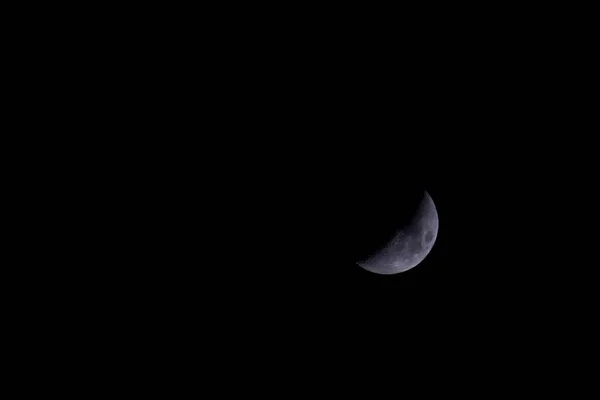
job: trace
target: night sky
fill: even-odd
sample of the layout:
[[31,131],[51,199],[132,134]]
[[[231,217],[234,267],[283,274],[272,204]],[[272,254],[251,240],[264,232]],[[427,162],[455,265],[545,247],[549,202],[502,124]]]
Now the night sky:
[[[186,206],[174,211],[194,210],[179,217],[186,228],[177,232],[181,274],[173,282],[174,288],[182,284],[193,298],[206,296],[205,306],[214,313],[223,308],[238,315],[252,315],[274,324],[281,320],[302,320],[310,326],[329,325],[332,314],[348,322],[368,320],[384,321],[399,332],[407,330],[400,316],[413,316],[424,324],[476,323],[494,323],[497,313],[507,311],[515,318],[526,318],[535,306],[533,292],[548,294],[557,278],[560,262],[547,252],[559,238],[551,235],[549,215],[567,195],[552,186],[553,169],[536,143],[522,139],[522,127],[530,123],[507,110],[518,101],[507,94],[482,101],[480,84],[460,85],[453,79],[440,86],[436,78],[421,84],[429,75],[428,69],[410,85],[394,83],[357,88],[350,96],[327,96],[314,88],[330,82],[324,77],[291,99],[265,91],[251,103],[244,100],[225,109],[213,134],[200,146],[186,146],[191,163],[181,167]],[[434,248],[424,261],[413,269],[394,276],[379,276],[363,270],[354,263],[359,254],[408,211],[415,198],[425,189],[430,193],[439,213],[439,232]],[[491,82],[488,91],[499,92],[501,84]],[[530,108],[531,116],[541,110]]]
[[[597,22],[584,24],[581,18],[598,14],[580,9],[571,17],[562,16],[566,5],[538,4],[527,16],[524,7],[418,3],[424,10],[391,9],[371,4],[291,4],[207,2],[170,8],[165,3],[134,5],[129,12],[109,7],[64,12],[61,18],[87,26],[92,35],[52,17],[37,31],[24,24],[7,37],[32,58],[8,56],[8,65],[28,65],[24,76],[6,75],[28,102],[6,98],[25,111],[17,126],[27,157],[7,163],[7,176],[22,181],[18,188],[5,187],[10,200],[21,187],[35,189],[23,211],[6,208],[6,218],[22,220],[21,228],[48,242],[49,252],[36,241],[28,242],[16,269],[26,274],[24,290],[8,276],[8,310],[21,316],[8,330],[28,333],[22,346],[13,346],[25,363],[44,374],[46,365],[77,383],[63,363],[101,381],[100,388],[129,381],[135,391],[166,384],[170,399],[188,378],[194,391],[275,394],[277,398],[341,397],[344,389],[363,399],[378,398],[376,390],[390,384],[393,398],[410,396],[407,386],[418,384],[418,394],[433,389],[448,397],[453,386],[462,390],[523,393],[521,382],[550,391],[570,370],[578,378],[595,373],[598,309],[598,227],[597,64]],[[396,275],[376,275],[356,265],[409,219],[425,190],[431,195],[440,219],[434,248],[418,266]],[[46,187],[17,173],[22,166],[48,177]],[[44,46],[45,52],[18,40],[25,31]],[[40,212],[53,218],[30,223],[26,216]],[[36,164],[27,149],[47,149]],[[21,301],[32,302],[34,312],[18,310]],[[47,308],[48,319],[38,319],[34,311]],[[27,264],[29,253],[41,255],[41,261]],[[580,385],[567,384],[569,399]],[[44,290],[28,285],[30,274]],[[32,120],[41,125],[30,132],[25,129]],[[7,154],[24,151],[5,145]],[[65,39],[53,36],[59,25]],[[557,17],[543,14],[554,7]],[[331,397],[321,387],[333,387]]]
[[[324,41],[324,35],[287,37],[260,32],[256,39],[228,29],[207,43],[202,69],[186,62],[174,62],[173,84],[182,94],[161,97],[160,128],[154,139],[149,133],[140,143],[153,142],[161,150],[141,152],[151,160],[138,164],[152,190],[140,203],[152,198],[153,209],[139,213],[145,231],[155,236],[143,242],[139,254],[150,255],[150,263],[137,263],[123,288],[135,287],[138,308],[146,311],[149,319],[193,337],[208,336],[202,343],[223,343],[224,349],[249,361],[262,357],[269,350],[284,348],[282,364],[290,357],[320,359],[328,348],[340,361],[357,353],[391,355],[400,361],[404,352],[443,352],[458,360],[465,347],[478,355],[480,346],[498,355],[511,349],[511,341],[526,341],[539,354],[549,354],[537,339],[584,317],[591,290],[579,286],[595,282],[584,278],[583,271],[595,268],[594,259],[583,258],[594,236],[586,233],[594,205],[588,194],[594,191],[595,179],[581,179],[591,169],[578,166],[598,157],[567,144],[578,119],[574,110],[561,103],[560,88],[548,85],[547,65],[523,49],[512,60],[495,50],[490,40],[464,32],[454,38],[410,30],[411,36],[395,46],[360,36]],[[369,273],[355,263],[409,215],[412,208],[425,190],[432,196],[439,218],[439,232],[433,249],[420,265],[396,276]]]

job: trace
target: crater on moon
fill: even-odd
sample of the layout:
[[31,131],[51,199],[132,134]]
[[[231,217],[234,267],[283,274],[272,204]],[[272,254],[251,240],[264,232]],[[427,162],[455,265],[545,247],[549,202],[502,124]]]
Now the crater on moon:
[[421,250],[421,244],[419,240],[410,240],[409,242],[409,246],[408,248],[410,252],[414,255],[414,254],[418,254]]
[[430,230],[426,233],[425,237],[425,241],[428,243],[432,241],[434,237],[434,235],[432,231]]

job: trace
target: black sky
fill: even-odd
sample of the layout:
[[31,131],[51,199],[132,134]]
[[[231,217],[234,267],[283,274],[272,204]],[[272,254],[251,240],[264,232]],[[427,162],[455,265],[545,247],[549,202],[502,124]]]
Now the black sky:
[[[557,320],[583,312],[590,292],[578,288],[589,281],[581,276],[594,262],[583,259],[585,228],[594,182],[580,179],[587,154],[566,141],[578,119],[574,108],[537,48],[534,56],[528,43],[516,41],[514,46],[499,46],[507,37],[484,37],[472,30],[451,35],[416,29],[373,35],[401,40],[365,40],[362,34],[347,38],[343,30],[328,36],[302,28],[289,37],[274,29],[223,29],[219,24],[198,51],[198,64],[189,61],[197,55],[182,41],[168,42],[168,64],[164,87],[155,88],[140,80],[146,91],[156,91],[139,115],[153,126],[131,149],[147,159],[128,183],[152,189],[129,208],[145,231],[139,252],[150,261],[131,260],[134,272],[115,276],[127,293],[134,286],[138,310],[180,332],[206,333],[209,344],[226,342],[236,352],[256,352],[251,360],[287,340],[282,347],[300,357],[305,351],[317,360],[323,355],[310,345],[317,342],[349,358],[360,352],[382,354],[441,350],[459,355],[464,346],[478,349],[481,338],[489,338],[484,348],[501,354],[514,338],[536,341]],[[432,251],[420,265],[404,273],[385,277],[365,271],[356,264],[357,257],[393,228],[393,220],[404,216],[424,190],[429,191],[439,214],[439,233]]]
[[[352,51],[320,52],[317,58],[292,53],[303,62],[284,58],[287,47],[281,46],[282,53],[257,50],[216,60],[215,70],[205,76],[217,82],[209,100],[201,109],[214,118],[216,123],[202,127],[210,133],[196,144],[181,143],[176,153],[199,148],[197,155],[177,156],[177,163],[189,159],[189,164],[177,165],[183,175],[171,187],[197,182],[185,189],[186,201],[209,201],[193,213],[198,240],[201,249],[200,232],[213,236],[208,246],[187,262],[200,263],[208,275],[218,279],[205,285],[222,289],[224,297],[250,300],[264,296],[270,304],[292,304],[318,311],[320,302],[338,302],[351,314],[355,303],[370,308],[428,310],[450,307],[462,310],[484,304],[490,307],[505,303],[526,289],[543,269],[536,262],[543,234],[546,193],[551,172],[540,139],[524,138],[548,112],[547,103],[534,102],[528,97],[533,83],[519,71],[509,71],[501,64],[481,61],[490,54],[462,52],[438,53],[438,57],[418,58],[413,64],[381,50],[372,59],[356,58]],[[389,229],[387,217],[402,213],[412,197],[424,189],[430,193],[439,211],[440,229],[434,249],[421,265],[403,274],[383,277],[368,273],[355,265],[355,255],[378,229]],[[235,73],[244,64],[243,74]]]

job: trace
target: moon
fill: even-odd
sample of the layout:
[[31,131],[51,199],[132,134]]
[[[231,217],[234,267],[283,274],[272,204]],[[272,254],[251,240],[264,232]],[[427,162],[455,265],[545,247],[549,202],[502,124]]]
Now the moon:
[[365,270],[378,274],[388,275],[403,272],[413,268],[423,261],[432,249],[437,238],[439,223],[437,211],[434,202],[426,191],[414,215],[406,226],[397,231],[389,241],[376,252],[359,261],[357,264]]

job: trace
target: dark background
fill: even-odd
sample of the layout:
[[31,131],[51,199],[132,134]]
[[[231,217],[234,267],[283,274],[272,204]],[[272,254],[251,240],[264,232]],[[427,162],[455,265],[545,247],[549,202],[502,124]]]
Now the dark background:
[[[426,30],[415,26],[385,29],[336,31],[297,29],[276,25],[232,24],[202,29],[200,44],[192,49],[183,32],[160,53],[153,46],[149,54],[160,54],[161,80],[145,79],[144,68],[132,71],[133,82],[141,82],[149,107],[132,108],[157,131],[169,132],[174,138],[150,135],[143,141],[160,147],[160,152],[147,154],[154,169],[149,176],[160,181],[157,197],[172,205],[161,223],[174,225],[164,232],[170,244],[149,249],[164,252],[163,267],[156,267],[156,280],[165,272],[164,286],[189,307],[197,303],[196,296],[205,296],[208,309],[265,317],[268,322],[300,318],[312,325],[329,324],[333,315],[362,326],[369,317],[390,324],[391,336],[402,336],[411,330],[402,321],[410,316],[443,330],[454,324],[526,323],[537,316],[551,315],[571,290],[576,275],[563,276],[578,253],[571,246],[582,246],[577,226],[577,164],[587,159],[564,136],[578,128],[580,110],[569,91],[578,76],[565,68],[571,60],[557,55],[557,41],[532,43],[523,36],[483,32],[483,28]],[[355,265],[356,254],[392,216],[404,213],[414,196],[427,189],[438,207],[441,228],[434,249],[421,265],[397,276],[376,276]]]
[[[575,44],[552,38],[536,39],[502,28],[485,30],[487,19],[468,26],[448,21],[443,25],[402,22],[370,24],[336,18],[350,27],[336,29],[327,18],[317,26],[282,18],[263,23],[229,11],[220,19],[172,23],[118,37],[117,58],[91,57],[89,63],[98,69],[98,129],[113,140],[109,164],[118,166],[110,186],[118,190],[97,194],[106,205],[99,213],[118,220],[101,244],[122,252],[99,269],[123,324],[143,327],[130,337],[133,344],[157,336],[184,355],[193,347],[216,348],[225,355],[210,368],[227,372],[231,367],[226,354],[247,369],[257,368],[255,361],[265,359],[275,368],[302,359],[328,377],[326,359],[382,374],[377,368],[351,362],[362,356],[398,361],[412,355],[424,372],[434,368],[429,357],[447,360],[440,368],[447,371],[469,353],[474,365],[505,357],[547,359],[562,350],[539,338],[557,337],[567,326],[577,335],[585,331],[593,282],[585,277],[594,264],[582,254],[594,236],[587,234],[594,209],[590,196],[596,184],[588,177],[594,154],[575,134],[585,130],[579,116],[591,107],[572,91],[580,86]],[[439,213],[439,233],[433,250],[419,266],[396,276],[380,276],[361,269],[355,261],[396,218],[402,218],[425,189],[432,197]],[[145,357],[154,356],[139,345]]]
[[[6,194],[22,197],[23,210],[5,209],[20,220],[19,247],[23,289],[7,278],[10,309],[21,315],[16,327],[29,342],[30,351],[54,365],[68,363],[86,375],[152,389],[164,381],[170,394],[188,378],[201,390],[214,384],[220,390],[303,392],[324,386],[356,393],[365,385],[370,399],[378,389],[391,384],[393,394],[406,394],[409,384],[446,391],[455,387],[498,390],[532,386],[536,391],[565,383],[570,394],[589,374],[596,340],[597,290],[597,153],[595,120],[597,90],[593,35],[579,10],[573,19],[560,8],[555,16],[546,16],[552,4],[532,10],[487,10],[423,4],[424,10],[368,10],[347,4],[336,9],[275,9],[271,6],[221,4],[222,10],[167,10],[163,3],[79,11],[50,5],[67,23],[38,7],[23,14],[26,22],[9,29],[10,44],[19,50],[5,61],[22,75],[8,73],[7,78],[20,89],[10,102],[23,143],[22,156],[10,146],[9,176],[21,183]],[[439,214],[439,233],[432,251],[420,265],[404,273],[386,277],[362,270],[355,262],[406,218],[425,190],[431,194]],[[36,354],[38,346],[57,352],[54,358]],[[40,28],[29,30],[36,12]],[[100,374],[85,367],[92,362]]]
[[[445,84],[434,71],[404,68],[402,86],[387,80],[394,68],[373,78],[373,87],[360,87],[363,79],[355,78],[339,83],[351,93],[340,93],[321,72],[314,73],[309,89],[295,79],[305,74],[295,66],[274,81],[270,71],[260,71],[247,80],[260,86],[241,89],[236,73],[206,77],[219,80],[216,97],[228,93],[222,103],[208,102],[199,107],[209,115],[216,106],[220,110],[216,119],[199,112],[202,136],[185,138],[173,153],[176,178],[169,174],[168,194],[177,205],[173,207],[177,251],[170,252],[163,262],[181,273],[172,277],[170,290],[185,298],[180,303],[193,308],[200,295],[210,315],[249,318],[247,323],[283,327],[321,331],[340,330],[372,341],[381,336],[405,339],[417,333],[449,332],[455,326],[497,329],[512,327],[555,312],[552,305],[563,300],[553,292],[563,265],[551,248],[563,249],[569,238],[551,235],[561,221],[568,195],[544,147],[554,139],[542,133],[528,135],[540,123],[538,114],[550,112],[543,104],[525,100],[519,87],[530,84],[528,79],[515,80],[508,87],[496,80],[497,70],[472,72],[456,69]],[[412,270],[395,276],[378,276],[363,270],[354,263],[358,252],[390,219],[401,213],[422,190],[429,191],[439,209],[440,229],[436,245],[423,263]]]

